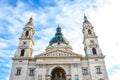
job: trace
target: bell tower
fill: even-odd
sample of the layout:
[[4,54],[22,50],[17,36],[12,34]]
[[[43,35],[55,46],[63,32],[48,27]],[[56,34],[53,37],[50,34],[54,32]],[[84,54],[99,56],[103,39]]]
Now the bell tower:
[[[88,68],[83,69],[83,73],[86,72],[88,72],[84,74],[86,75],[86,74],[90,75],[89,79],[92,80],[109,80],[107,74],[105,63],[104,59],[105,57],[102,53],[101,48],[100,50],[99,44],[97,38],[98,38],[95,33],[94,31],[94,27],[92,25],[88,20],[86,16],[87,15],[84,15],[83,30],[82,30],[84,38],[83,40],[85,55],[85,57],[87,61],[86,65],[87,64],[88,64]],[[83,77],[85,78],[87,79],[87,77]]]
[[34,25],[32,21],[33,21],[32,16],[29,20],[29,21],[25,26],[23,29],[23,31],[22,35],[19,39],[19,45],[17,50],[14,56],[15,57],[32,57],[33,50],[32,46],[33,48],[34,42],[34,37],[33,39],[34,33]]
[[98,38],[95,33],[94,31],[94,27],[92,25],[88,20],[86,15],[84,15],[83,29],[82,31],[84,36],[83,42],[84,46],[85,55],[88,56],[97,55],[98,56],[102,55],[102,52],[99,46],[97,38]]

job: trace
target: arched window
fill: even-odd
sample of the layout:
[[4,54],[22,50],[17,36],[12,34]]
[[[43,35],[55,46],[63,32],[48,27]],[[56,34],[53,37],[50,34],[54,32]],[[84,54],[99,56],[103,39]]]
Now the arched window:
[[96,49],[94,48],[92,48],[93,55],[94,55],[98,54],[96,53]]
[[91,30],[88,30],[88,34],[90,35],[91,34]]
[[26,31],[25,36],[28,36],[29,32],[30,31]]
[[22,48],[20,56],[24,56],[25,50],[23,49]]

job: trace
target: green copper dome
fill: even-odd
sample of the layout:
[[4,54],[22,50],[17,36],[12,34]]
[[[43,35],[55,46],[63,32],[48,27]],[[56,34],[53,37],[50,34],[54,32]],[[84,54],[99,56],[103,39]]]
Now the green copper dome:
[[61,32],[61,28],[58,26],[56,30],[56,33],[54,37],[50,40],[49,44],[52,45],[54,43],[59,43],[57,44],[63,43],[68,44],[69,43],[67,39],[63,37],[63,34]]

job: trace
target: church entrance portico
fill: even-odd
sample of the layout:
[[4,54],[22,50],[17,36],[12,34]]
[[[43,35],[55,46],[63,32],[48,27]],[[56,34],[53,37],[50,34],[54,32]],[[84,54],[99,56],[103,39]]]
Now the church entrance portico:
[[64,69],[60,67],[57,67],[53,69],[51,73],[52,77],[51,75],[51,80],[66,80],[66,73]]

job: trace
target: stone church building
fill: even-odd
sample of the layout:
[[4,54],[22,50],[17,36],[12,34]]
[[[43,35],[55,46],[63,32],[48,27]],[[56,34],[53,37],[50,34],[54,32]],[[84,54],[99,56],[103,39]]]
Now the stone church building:
[[14,56],[12,59],[13,61],[11,72],[9,80],[109,80],[108,77],[105,65],[104,57],[105,59],[105,57],[101,50],[98,42],[97,37],[94,31],[94,27],[92,25],[88,20],[86,16],[84,16],[84,21],[82,27],[83,28],[82,30],[84,38],[83,41],[85,56],[82,55],[74,52],[72,51],[72,47],[69,43],[69,42],[63,35],[62,30],[59,25],[56,29],[56,32],[54,37],[50,40],[49,44],[45,50],[45,52],[34,56],[35,57],[32,56],[33,52],[34,40],[34,35],[35,31],[34,30],[34,26],[32,16],[30,19],[23,29],[23,31],[22,35],[19,39],[19,44]]

